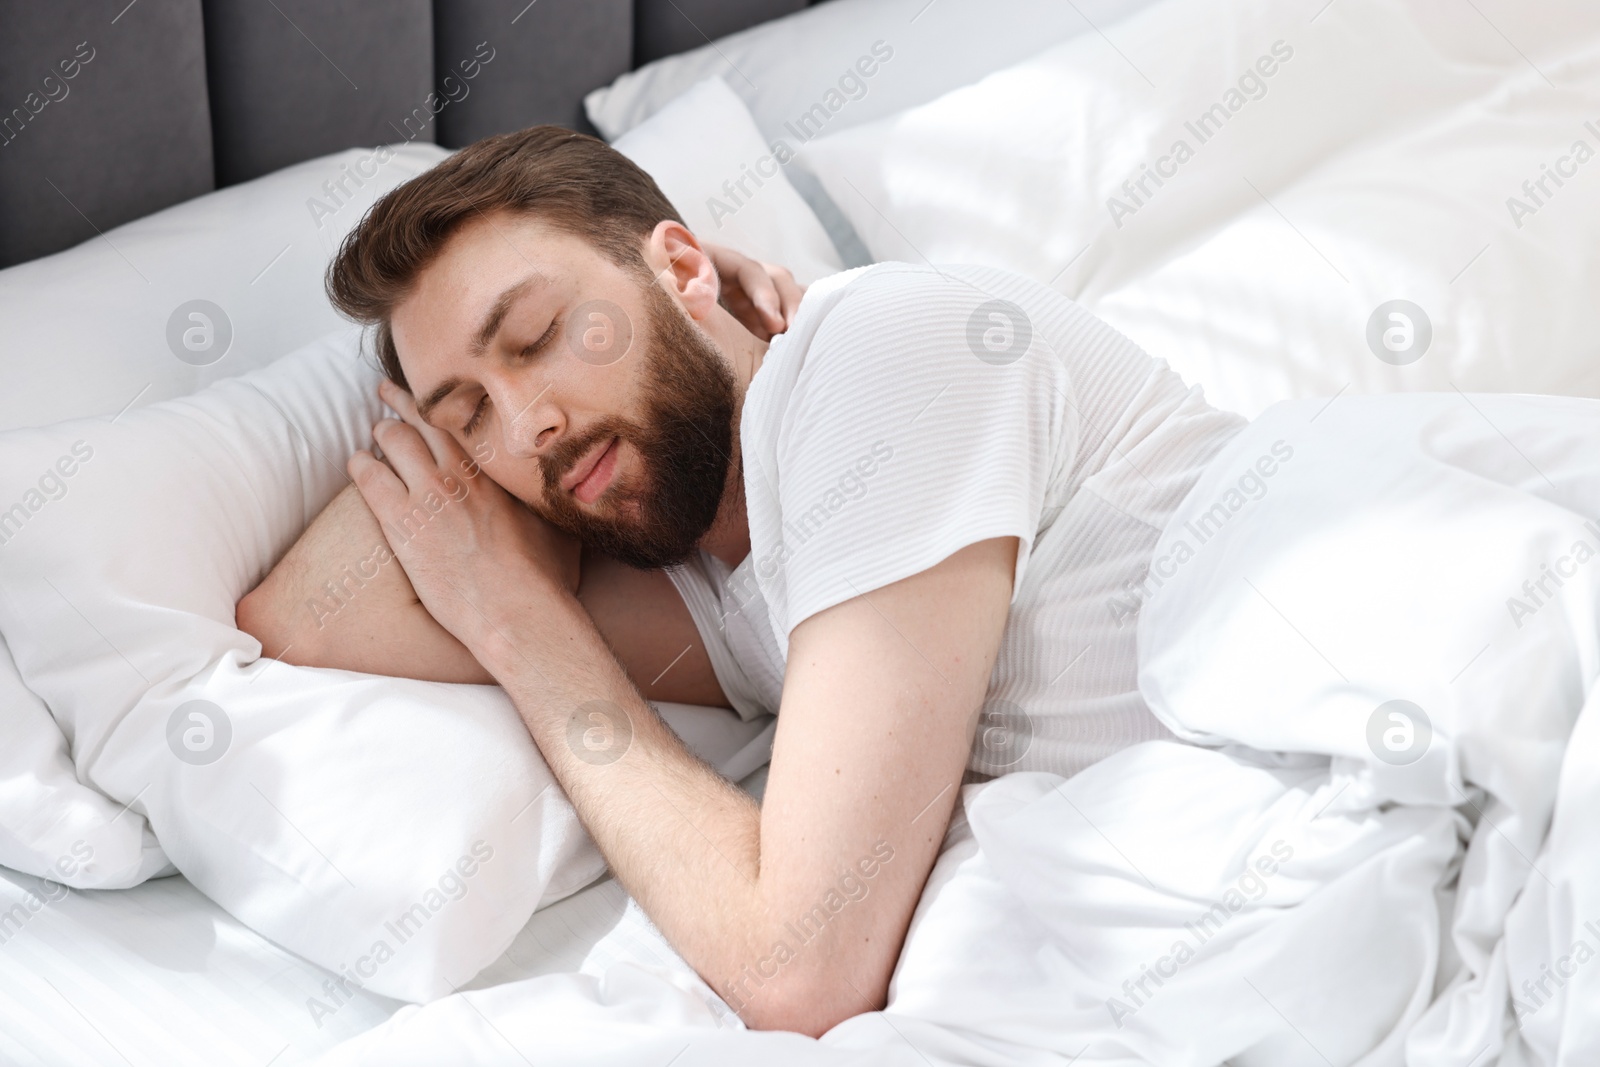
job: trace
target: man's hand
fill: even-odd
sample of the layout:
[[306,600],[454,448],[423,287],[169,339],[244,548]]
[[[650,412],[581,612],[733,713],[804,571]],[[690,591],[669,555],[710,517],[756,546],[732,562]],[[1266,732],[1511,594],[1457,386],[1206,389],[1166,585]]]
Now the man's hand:
[[525,597],[540,588],[575,595],[579,582],[580,543],[543,520],[484,474],[449,433],[423,422],[409,393],[384,380],[378,394],[404,420],[382,419],[374,427],[374,438],[385,454],[387,465],[363,449],[350,458],[346,467],[420,599],[434,619],[470,648],[476,647],[496,605],[509,593]]
[[726,247],[704,242],[703,248],[712,261],[721,283],[721,302],[742,325],[762,341],[770,341],[773,336],[786,331],[805,292],[788,269],[778,265],[754,260]]

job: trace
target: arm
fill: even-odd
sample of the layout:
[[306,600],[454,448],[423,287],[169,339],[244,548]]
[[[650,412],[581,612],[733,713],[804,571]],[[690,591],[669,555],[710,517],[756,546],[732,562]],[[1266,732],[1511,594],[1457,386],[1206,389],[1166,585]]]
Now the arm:
[[[513,698],[535,741],[615,873],[687,961],[753,1026],[820,1034],[851,1014],[880,1008],[914,908],[945,831],[1008,611],[1018,541],[1008,536],[972,544],[919,574],[813,615],[792,632],[783,704],[765,801],[761,807],[692,756],[640,697],[580,603],[539,560],[524,510],[476,492],[414,539],[395,548],[432,615],[460,639]],[[422,422],[408,406],[406,422],[384,421],[375,431],[394,469],[361,452],[350,460],[350,473],[378,515],[402,515],[439,484],[460,450],[450,435]],[[603,760],[585,746],[586,727],[603,714],[627,744]]]
[[[880,1009],[915,906],[945,834],[1006,616],[1017,541],[1002,537],[969,546],[927,571],[813,616],[794,629],[774,755],[762,807],[694,759],[630,689],[575,606],[515,608],[495,631],[471,639],[514,700],[548,761],[617,876],[680,953],[751,1027],[820,1035],[853,1014]],[[624,710],[634,726],[631,747],[612,765],[589,764],[568,744],[570,708],[599,697]],[[553,640],[557,621],[573,638],[565,647]],[[535,661],[524,656],[527,649],[552,650]]]
[[[393,558],[381,527],[353,484],[334,498],[262,583],[239,601],[236,624],[261,642],[264,654],[294,665],[326,667],[435,681],[492,684],[496,681],[467,648],[427,612],[401,565]],[[577,579],[576,594],[625,671],[648,699],[722,706],[727,704],[693,620],[666,574],[640,572],[598,554],[585,553]]]
[[447,682],[488,683],[493,680],[465,647],[432,619],[420,602],[400,565],[394,560],[376,520],[353,485],[345,488],[328,504],[265,579],[236,605],[236,625],[262,642],[262,654],[294,665],[326,667]]

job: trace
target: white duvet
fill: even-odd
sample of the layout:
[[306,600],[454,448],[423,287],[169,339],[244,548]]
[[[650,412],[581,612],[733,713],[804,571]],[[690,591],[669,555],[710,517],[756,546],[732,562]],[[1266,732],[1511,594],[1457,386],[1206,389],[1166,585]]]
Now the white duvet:
[[1284,403],[1268,410],[1210,466],[1157,550],[1155,576],[1140,593],[1141,683],[1158,715],[1193,745],[1159,741],[1129,749],[1071,779],[1024,773],[969,787],[911,929],[885,1011],[853,1018],[819,1040],[745,1030],[631,907],[579,972],[510,983],[411,1008],[332,1053],[323,1063],[802,1064],[1494,1064],[1594,1063],[1600,1044],[1600,864],[1593,833],[1600,820],[1600,717],[1592,700],[1600,650],[1600,402],[1521,397],[1423,394]]

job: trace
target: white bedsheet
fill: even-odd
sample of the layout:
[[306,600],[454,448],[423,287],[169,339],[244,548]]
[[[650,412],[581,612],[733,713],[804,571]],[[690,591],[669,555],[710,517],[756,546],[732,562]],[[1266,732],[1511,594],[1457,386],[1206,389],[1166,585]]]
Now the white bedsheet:
[[[420,1008],[326,990],[328,975],[246,932],[178,878],[123,891],[73,893],[34,912],[0,943],[0,1062],[55,1064],[750,1064],[1303,1064],[1587,1064],[1600,1053],[1600,865],[1592,840],[1600,798],[1600,401],[1418,393],[1280,404],[1243,431],[1206,472],[1155,552],[1158,561],[1210,520],[1205,542],[1163,577],[1141,608],[1142,687],[1158,714],[1194,746],[1162,741],[1127,750],[1070,779],[1024,773],[969,787],[915,917],[884,1011],[853,1017],[820,1040],[745,1030],[611,881],[538,913],[503,958],[461,992]],[[1432,735],[1413,761],[1383,759],[1370,715],[1395,697],[1424,707]],[[14,874],[0,879],[0,912],[41,886]],[[1229,498],[1266,454],[1277,456],[1274,472]],[[316,1025],[313,997],[337,1009]]]
[[[462,992],[418,1008],[327,989],[329,975],[249,934],[178,878],[123,891],[71,893],[6,929],[0,949],[0,1062],[31,1064],[748,1064],[1352,1064],[1584,1064],[1600,1053],[1600,867],[1590,838],[1599,818],[1600,567],[1572,546],[1600,546],[1600,402],[1430,394],[1298,402],[1273,408],[1231,443],[1198,485],[1155,554],[1174,548],[1279,441],[1293,449],[1141,608],[1144,692],[1175,732],[1205,745],[1156,742],[1127,750],[1071,779],[1020,773],[969,788],[913,922],[885,1010],[849,1019],[820,1040],[745,1030],[612,881],[536,914],[505,956]],[[1412,763],[1381,760],[1368,732],[1369,713],[1398,695],[1426,707],[1433,738]],[[1550,563],[1566,577],[1526,612],[1509,610]],[[0,879],[1,912],[41,885],[12,874]],[[336,1010],[317,1021],[312,999]]]
[[[70,891],[0,867],[0,1065],[7,1067],[146,1067],[282,1067],[305,1063],[389,1019],[403,1002],[358,989],[330,993],[334,975],[258,935],[207,898],[183,877],[158,878],[124,891]],[[478,989],[581,970],[597,972],[621,962],[689,970],[612,878],[607,877],[534,915],[504,954],[463,988]],[[765,782],[765,766],[741,778],[742,786],[759,797]],[[692,744],[717,745],[717,739],[706,732],[686,735]],[[17,904],[27,913],[21,921],[3,918]],[[696,726],[692,719],[679,717],[680,728]]]
[[[1600,565],[1577,569],[1529,621],[1506,610],[1526,571],[1536,578],[1600,517],[1600,402],[1428,394],[1279,405],[1241,435],[1202,481],[1163,542],[1171,546],[1273,442],[1290,440],[1295,456],[1143,605],[1147,693],[1169,726],[1209,746],[1156,742],[1129,749],[1070,779],[1023,773],[970,787],[916,916],[884,1011],[851,1019],[820,1039],[746,1031],[630,909],[613,932],[631,942],[620,954],[592,954],[579,971],[502,984],[408,1009],[317,1061],[322,1064],[743,1064],[1274,1064],[1585,1064],[1600,1054],[1600,871],[1591,828],[1600,823],[1600,700]],[[1396,695],[1426,703],[1433,736],[1408,763],[1379,757],[1368,715]]]
[[[1266,767],[1204,749],[1157,742],[1130,750],[1065,782],[1048,774],[1017,774],[966,792],[980,837],[960,827],[953,833],[921,905],[885,1011],[853,1017],[821,1039],[741,1030],[683,964],[622,963],[510,984],[401,1010],[392,1021],[330,1053],[319,1064],[435,1064],[464,1049],[474,1064],[835,1064],[1167,1064],[1345,1064],[1387,1036],[1387,1054],[1369,1061],[1399,1063],[1397,1022],[1421,1009],[1431,996],[1439,926],[1431,887],[1454,861],[1458,816],[1447,810],[1397,809],[1390,818],[1316,816],[1338,790],[1322,760],[1306,766]],[[1204,923],[1205,914],[1244,878],[1241,862],[1287,842],[1295,858],[1244,911]],[[1180,940],[1196,947],[1196,957],[1181,967],[1164,960]],[[1146,975],[1155,967],[1178,974],[1159,987]],[[1186,923],[1211,934],[1207,947]]]
[[[49,902],[0,932],[0,1062],[7,1067],[94,1067],[129,1064],[210,1067],[280,1067],[304,1063],[388,1019],[403,1003],[361,990],[330,994],[332,974],[267,941],[216,906],[182,877],[162,878],[120,891],[54,891],[35,878],[0,869],[0,912],[42,898]],[[478,989],[550,974],[602,969],[622,961],[684,967],[614,880],[607,878],[536,914],[504,955],[465,987]],[[313,1012],[313,1002],[334,1010]]]
[[[362,991],[319,1029],[310,1018],[305,999],[320,992],[328,973],[276,946],[239,923],[179,876],[153,880],[126,890],[56,892],[60,897],[36,911],[19,927],[6,927],[0,958],[0,1063],[25,1067],[147,1067],[209,1067],[301,1063],[386,1019],[400,1004]],[[0,869],[0,910],[25,903],[30,892],[48,894],[38,879]]]

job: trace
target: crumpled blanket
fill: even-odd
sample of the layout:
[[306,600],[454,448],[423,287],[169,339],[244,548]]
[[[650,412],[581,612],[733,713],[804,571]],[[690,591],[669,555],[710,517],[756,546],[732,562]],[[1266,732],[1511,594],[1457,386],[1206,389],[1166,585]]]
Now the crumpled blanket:
[[[849,1019],[820,1039],[747,1031],[631,904],[591,930],[594,948],[579,969],[457,994],[401,1013],[319,1061],[325,1064],[859,1064],[1468,1065],[1581,1064],[1600,1060],[1600,718],[1593,697],[1600,654],[1600,401],[1448,393],[1287,402],[1268,410],[1216,458],[1162,538],[1145,582],[1119,599],[1136,604],[1144,696],[1181,741],[1136,745],[1069,779],[1028,772],[968,787],[916,913],[884,1010]],[[553,908],[533,921],[571,923]]]

